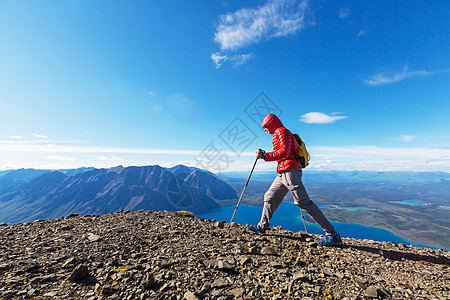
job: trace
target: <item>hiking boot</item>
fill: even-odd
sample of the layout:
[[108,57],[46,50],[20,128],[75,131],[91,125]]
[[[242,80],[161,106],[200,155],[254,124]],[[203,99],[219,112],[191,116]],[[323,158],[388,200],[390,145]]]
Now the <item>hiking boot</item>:
[[258,225],[251,225],[247,224],[246,227],[250,230],[258,234],[263,235],[265,234],[265,230]]
[[336,247],[337,246],[342,246],[342,240],[339,234],[337,234],[337,235],[333,237],[329,236],[325,236],[324,238],[320,239],[316,239],[316,241],[319,245],[324,246]]

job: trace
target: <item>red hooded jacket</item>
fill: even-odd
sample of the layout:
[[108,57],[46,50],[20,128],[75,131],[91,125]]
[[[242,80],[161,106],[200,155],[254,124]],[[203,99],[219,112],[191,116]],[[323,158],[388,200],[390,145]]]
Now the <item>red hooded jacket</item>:
[[294,169],[302,167],[299,161],[295,159],[294,152],[298,149],[298,145],[292,133],[286,128],[285,128],[280,120],[276,115],[272,114],[268,114],[264,119],[262,123],[262,128],[268,128],[269,134],[273,134],[273,138],[272,142],[273,146],[273,151],[267,153],[264,159],[266,161],[278,161],[277,172],[280,173],[287,170]]

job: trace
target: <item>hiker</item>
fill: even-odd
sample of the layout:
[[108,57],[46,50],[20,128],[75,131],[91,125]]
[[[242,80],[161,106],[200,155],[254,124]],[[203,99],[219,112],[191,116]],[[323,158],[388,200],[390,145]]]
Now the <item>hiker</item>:
[[262,128],[267,132],[273,136],[273,151],[266,153],[261,149],[256,151],[256,157],[268,161],[278,161],[277,176],[269,189],[264,196],[264,204],[260,222],[256,225],[246,225],[250,230],[259,234],[265,234],[265,230],[269,228],[271,217],[281,203],[288,191],[290,191],[294,199],[294,203],[301,209],[305,210],[321,228],[325,231],[326,235],[324,238],[315,240],[321,245],[328,246],[338,246],[343,244],[341,238],[332,225],[313,201],[311,201],[306,191],[302,182],[302,166],[293,153],[298,150],[298,145],[293,134],[285,127],[277,116],[273,114],[268,114],[264,119],[262,123]]

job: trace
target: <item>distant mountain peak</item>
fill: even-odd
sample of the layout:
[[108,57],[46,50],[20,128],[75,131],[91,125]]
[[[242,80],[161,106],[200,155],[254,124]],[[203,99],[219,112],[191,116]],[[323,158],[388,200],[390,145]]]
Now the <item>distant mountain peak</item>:
[[125,168],[121,165],[118,165],[118,166],[107,169],[107,171],[112,172],[114,172],[118,174],[122,172]]
[[121,209],[139,210],[139,209],[172,211],[182,209],[198,213],[205,212],[218,207],[217,201],[237,198],[236,193],[232,187],[225,182],[209,172],[180,165],[170,168],[164,168],[158,165],[144,166],[133,166],[125,167],[120,165],[109,169],[94,169],[68,176],[59,171],[47,172],[28,181],[9,182],[9,188],[4,188],[5,193],[2,193],[0,180],[0,222],[18,223],[38,219],[58,218],[76,210],[82,214],[100,214],[116,212]]

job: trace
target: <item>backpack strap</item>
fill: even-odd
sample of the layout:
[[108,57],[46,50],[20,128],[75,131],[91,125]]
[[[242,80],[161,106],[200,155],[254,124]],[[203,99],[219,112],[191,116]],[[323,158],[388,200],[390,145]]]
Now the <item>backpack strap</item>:
[[[289,160],[295,160],[299,161],[303,169],[305,163],[303,158],[291,148],[292,153],[293,151],[294,157],[295,158],[287,158],[282,160],[278,162],[278,164],[284,161]],[[294,140],[297,144],[297,146],[299,146],[294,134],[291,131],[292,136]]]

